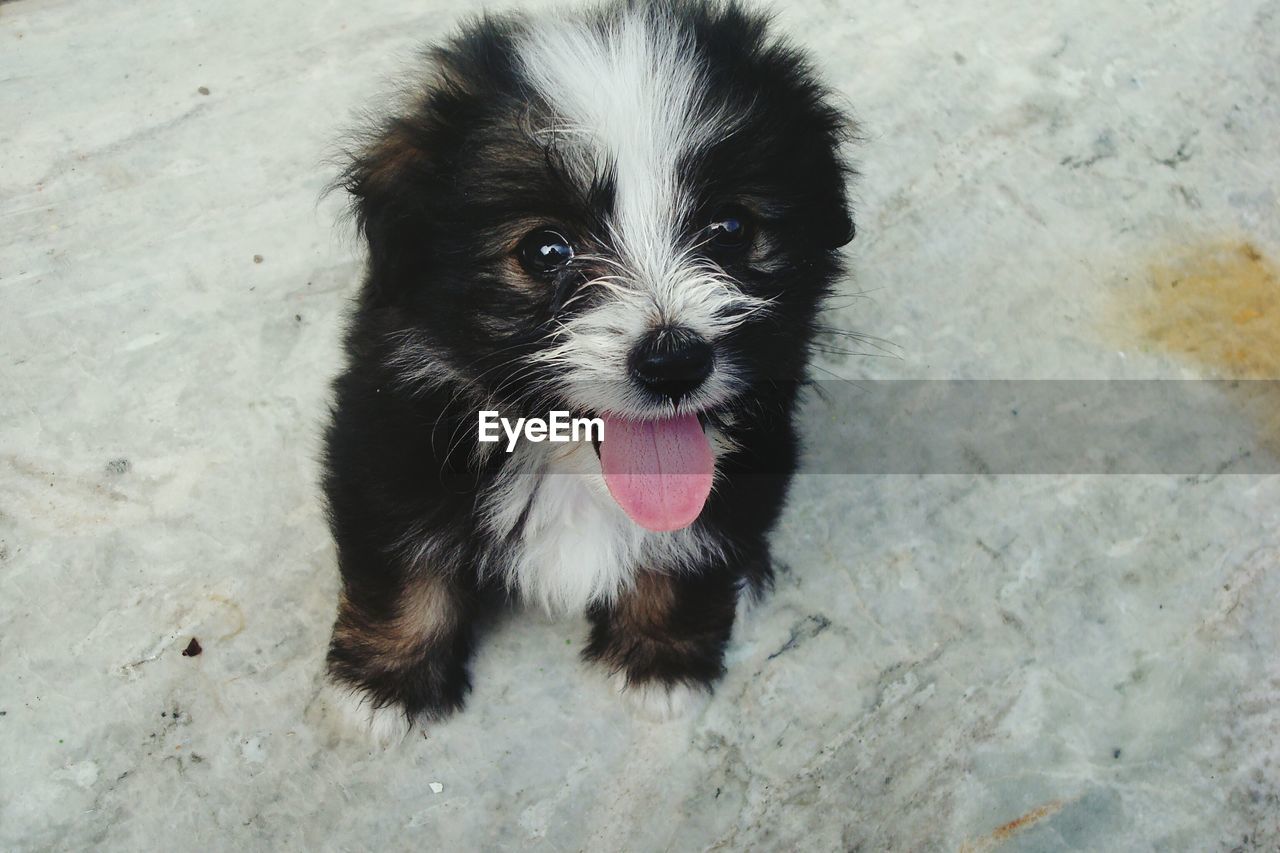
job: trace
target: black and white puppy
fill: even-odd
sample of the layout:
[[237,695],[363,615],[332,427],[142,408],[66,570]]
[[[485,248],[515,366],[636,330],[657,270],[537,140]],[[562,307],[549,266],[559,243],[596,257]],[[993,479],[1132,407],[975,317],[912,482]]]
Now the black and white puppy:
[[[613,671],[623,690],[669,713],[719,678],[739,596],[762,591],[771,581],[769,542],[798,454],[792,415],[815,333],[815,317],[842,268],[836,250],[853,236],[841,147],[849,126],[803,55],[770,33],[767,20],[732,3],[664,0],[609,5],[583,13],[483,18],[429,53],[411,104],[373,129],[343,175],[368,249],[368,268],[346,339],[347,367],[335,384],[336,401],[326,439],[324,485],[344,587],[328,657],[329,672],[382,737],[460,709],[470,686],[468,668],[477,622],[500,590],[559,609],[585,608],[592,626],[584,657]],[[602,442],[489,444],[478,442],[477,411],[496,410],[513,419],[560,410],[604,420]]]

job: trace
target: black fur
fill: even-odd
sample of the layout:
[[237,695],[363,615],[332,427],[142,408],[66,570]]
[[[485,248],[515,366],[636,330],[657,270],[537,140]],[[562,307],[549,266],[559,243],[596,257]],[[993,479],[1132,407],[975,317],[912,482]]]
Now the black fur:
[[[607,172],[590,187],[575,187],[552,153],[526,131],[544,106],[531,99],[512,50],[520,20],[484,17],[429,54],[426,90],[405,112],[382,121],[353,155],[343,179],[368,248],[368,266],[346,337],[347,366],[336,382],[333,417],[326,434],[324,487],[345,590],[328,660],[331,676],[377,705],[432,719],[459,708],[470,685],[467,664],[489,581],[477,569],[514,544],[497,541],[478,521],[479,499],[510,458],[504,453],[476,454],[475,411],[482,398],[527,416],[572,406],[532,360],[579,280],[574,273],[545,288],[513,283],[511,243],[535,223],[560,223],[579,233],[600,233],[613,203],[614,183]],[[591,639],[583,655],[622,672],[631,681],[708,686],[721,675],[737,597],[744,588],[760,592],[771,580],[768,537],[781,511],[798,450],[792,415],[814,337],[816,313],[842,268],[835,250],[853,236],[845,190],[849,170],[838,151],[849,126],[800,53],[769,35],[765,19],[734,4],[668,2],[649,7],[691,34],[708,78],[708,99],[741,119],[736,133],[681,165],[682,178],[699,196],[691,230],[723,202],[747,200],[769,238],[771,272],[746,262],[724,265],[745,292],[773,299],[772,309],[716,342],[719,357],[733,359],[750,391],[705,416],[740,447],[717,461],[717,486],[695,525],[722,544],[727,558],[677,572],[637,565],[634,588],[614,603],[590,605]],[[439,625],[418,638],[403,611],[413,596]],[[589,12],[604,21],[624,6]],[[422,357],[408,366],[405,346]]]

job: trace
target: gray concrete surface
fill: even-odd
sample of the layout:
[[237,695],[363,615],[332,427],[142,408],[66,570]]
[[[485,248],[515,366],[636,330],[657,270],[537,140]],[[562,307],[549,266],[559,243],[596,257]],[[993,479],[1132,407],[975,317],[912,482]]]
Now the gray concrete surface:
[[[0,848],[13,849],[838,850],[1275,850],[1280,843],[1279,479],[1275,476],[828,476],[810,462],[777,541],[789,571],[736,634],[729,677],[705,711],[665,726],[637,720],[576,657],[585,623],[514,613],[481,648],[470,710],[387,753],[335,734],[314,702],[336,591],[334,556],[316,501],[314,454],[343,311],[361,262],[335,197],[318,202],[334,141],[424,42],[450,29],[467,2],[303,3],[23,0],[0,5]],[[864,125],[855,275],[829,321],[893,341],[896,358],[823,357],[821,374],[855,378],[1280,377],[1275,265],[1280,252],[1280,4],[1269,2],[906,3],[871,0],[784,4],[780,24],[813,49]],[[811,443],[831,447],[842,425],[810,419]],[[1169,294],[1189,280],[1202,298],[1187,308]],[[180,654],[194,635],[204,654]]]

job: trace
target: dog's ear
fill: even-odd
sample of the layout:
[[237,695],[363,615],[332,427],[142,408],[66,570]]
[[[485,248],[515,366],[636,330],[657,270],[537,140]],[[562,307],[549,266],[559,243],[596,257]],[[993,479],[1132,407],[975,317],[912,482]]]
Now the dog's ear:
[[425,268],[424,262],[430,255],[428,218],[431,180],[433,173],[429,134],[426,128],[408,118],[395,118],[386,123],[352,154],[339,183],[350,194],[352,210],[357,225],[369,248],[369,289],[387,293],[408,270]]
[[850,118],[824,102],[813,107],[815,114],[809,131],[803,134],[804,143],[799,162],[804,164],[805,175],[811,187],[815,226],[813,236],[814,242],[824,250],[836,250],[852,242],[856,233],[848,191],[849,183],[858,175],[847,155],[848,145],[857,138],[857,127]]
[[837,213],[827,219],[826,225],[820,238],[823,247],[832,250],[839,249],[852,241],[856,235],[856,226],[848,209],[847,202],[841,199]]
[[822,168],[815,183],[817,188],[810,203],[813,213],[810,218],[812,231],[811,238],[816,246],[824,250],[836,250],[851,242],[857,233],[851,212],[846,187],[849,176],[849,167],[838,159],[828,156],[828,164]]

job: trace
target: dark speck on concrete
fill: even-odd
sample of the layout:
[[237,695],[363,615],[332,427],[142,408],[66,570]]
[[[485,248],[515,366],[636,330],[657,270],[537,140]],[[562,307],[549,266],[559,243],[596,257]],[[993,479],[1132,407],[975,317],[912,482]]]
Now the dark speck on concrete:
[[1165,166],[1171,169],[1177,169],[1180,165],[1190,161],[1194,155],[1192,153],[1190,149],[1190,145],[1197,135],[1199,130],[1190,133],[1185,136],[1174,153],[1170,156],[1165,158],[1155,158],[1155,162]]
[[202,652],[202,648],[197,639],[193,637],[182,653],[183,656],[190,657],[194,657],[200,655]]
[[1119,748],[1115,748],[1112,754],[1114,759],[1119,759],[1122,754],[1122,750]]
[[302,316],[299,314],[295,314],[295,318],[294,316],[295,321],[300,323],[302,320]]
[[112,474],[119,475],[127,473],[131,467],[131,463],[129,459],[123,457],[110,460],[106,466],[108,472]]
[[265,258],[259,254],[255,254],[253,257],[253,262],[256,264],[261,264]]
[[207,86],[202,86],[197,89],[200,95],[208,96],[210,94],[210,90]]

